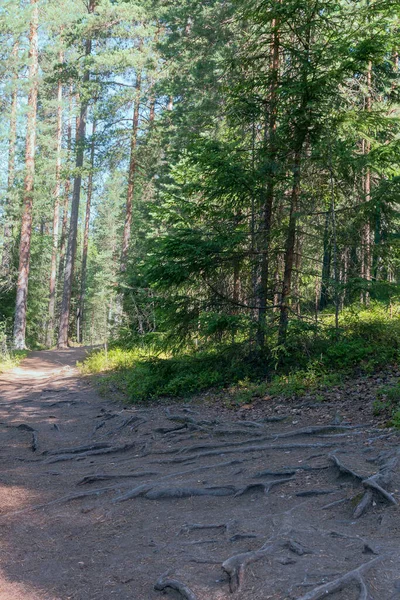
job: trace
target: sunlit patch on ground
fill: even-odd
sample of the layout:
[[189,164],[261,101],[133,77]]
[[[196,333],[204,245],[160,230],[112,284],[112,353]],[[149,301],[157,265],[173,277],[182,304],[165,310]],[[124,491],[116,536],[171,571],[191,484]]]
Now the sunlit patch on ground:
[[37,495],[22,486],[14,485],[5,485],[0,482],[0,517],[8,512],[22,510],[27,507],[40,501],[37,496]]
[[[50,594],[44,590],[35,590],[25,584],[11,581],[6,577],[3,570],[0,570],[0,600],[62,600],[61,597]],[[21,570],[23,567],[22,560],[21,562]]]

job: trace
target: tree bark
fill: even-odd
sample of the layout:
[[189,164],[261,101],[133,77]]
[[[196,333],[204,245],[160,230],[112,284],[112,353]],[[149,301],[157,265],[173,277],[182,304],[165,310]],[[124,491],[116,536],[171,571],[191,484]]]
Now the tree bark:
[[281,298],[279,332],[279,344],[283,345],[286,341],[287,328],[288,324],[289,305],[288,303],[292,285],[292,277],[295,258],[296,229],[297,223],[297,214],[300,194],[301,174],[300,170],[301,166],[301,156],[303,139],[295,151],[294,155],[293,178],[293,182],[291,196],[289,223],[286,242],[284,265],[284,274]]
[[323,310],[328,305],[330,298],[330,289],[329,289],[331,269],[331,255],[330,222],[330,218],[331,216],[330,211],[327,211],[325,219],[324,235],[323,240],[323,258],[321,280],[321,285],[319,303],[319,310]]
[[82,342],[83,334],[84,310],[84,306],[86,291],[87,259],[88,253],[89,229],[90,225],[90,215],[93,186],[93,176],[94,162],[95,146],[96,120],[93,120],[92,135],[90,154],[90,169],[88,178],[87,199],[86,204],[85,223],[83,241],[82,263],[81,280],[81,285],[79,303],[77,321],[77,332],[78,342]]
[[[57,113],[56,136],[57,140],[55,181],[54,198],[53,229],[53,240],[50,277],[49,294],[49,318],[47,330],[46,343],[48,347],[52,347],[54,340],[54,326],[56,298],[57,268],[57,260],[59,229],[59,207],[61,191],[61,180],[62,126],[62,100],[63,92],[62,81],[59,79],[57,93]],[[60,49],[59,56],[59,63],[62,64],[63,60],[63,53]]]
[[[74,183],[71,207],[70,225],[65,263],[63,292],[61,309],[59,333],[57,346],[60,349],[68,347],[68,338],[69,322],[72,288],[74,265],[76,250],[81,184],[84,155],[86,124],[88,101],[86,94],[84,93],[81,103],[80,113],[78,121],[77,136],[76,163],[75,161],[76,174],[74,179]],[[85,43],[85,57],[90,56],[92,47],[92,41],[89,37]],[[83,88],[89,83],[90,74],[88,69],[86,69],[83,78]],[[90,14],[94,11],[95,5],[95,0],[91,0],[88,9]]]
[[[368,218],[363,229],[363,238],[362,242],[363,248],[363,258],[362,275],[365,281],[367,282],[371,281],[372,257],[372,244],[371,225],[368,216]],[[367,77],[367,81],[368,93],[366,101],[366,109],[369,113],[372,108],[372,98],[371,94],[372,82],[372,62],[370,61],[368,66]],[[371,171],[369,166],[368,166],[365,173],[364,184],[365,202],[369,203],[371,199]],[[371,150],[371,144],[369,140],[366,140],[364,147],[365,155],[368,156]],[[370,292],[368,288],[363,295],[365,303],[368,307],[370,299]]]
[[[58,268],[59,278],[63,276],[66,247],[68,224],[69,196],[70,194],[71,182],[69,173],[64,182],[64,195],[63,212],[61,232],[60,247],[59,270]],[[73,89],[71,84],[69,92],[69,113],[67,129],[67,155],[66,162],[69,170],[70,166],[72,142],[72,109]]]
[[130,152],[130,158],[128,178],[128,185],[126,205],[125,220],[123,236],[120,269],[122,272],[126,271],[127,265],[127,259],[131,235],[132,214],[132,210],[135,186],[135,178],[137,167],[136,149],[137,145],[137,139],[139,123],[139,117],[141,90],[141,73],[138,71],[136,79],[136,95],[134,107]]
[[19,349],[25,349],[26,319],[28,285],[30,261],[30,252],[32,228],[32,219],[33,197],[35,166],[36,126],[38,83],[38,0],[31,0],[32,13],[30,22],[29,43],[29,76],[30,86],[28,98],[27,126],[25,156],[25,173],[23,207],[21,234],[19,254],[19,263],[14,326],[14,348]]
[[[274,17],[272,24],[273,36],[270,51],[270,62],[271,80],[269,92],[269,118],[266,124],[265,133],[267,151],[268,169],[269,173],[264,196],[262,210],[262,221],[261,225],[262,229],[261,244],[261,270],[257,293],[258,314],[257,335],[257,343],[259,347],[263,347],[265,342],[266,310],[268,293],[270,236],[271,232],[272,212],[275,190],[275,170],[277,154],[276,141],[277,111],[277,93],[279,73],[279,52],[280,46],[279,25],[278,20]],[[281,0],[277,0],[279,5]]]
[[[5,214],[3,251],[2,256],[2,272],[7,275],[10,269],[11,253],[12,232],[13,228],[12,207],[12,195],[15,178],[15,164],[16,146],[17,124],[18,88],[18,67],[15,63],[12,81],[11,108],[10,117],[10,124],[8,145],[9,149],[8,160],[7,191]],[[13,44],[12,57],[17,63],[19,45],[19,41],[17,40]]]

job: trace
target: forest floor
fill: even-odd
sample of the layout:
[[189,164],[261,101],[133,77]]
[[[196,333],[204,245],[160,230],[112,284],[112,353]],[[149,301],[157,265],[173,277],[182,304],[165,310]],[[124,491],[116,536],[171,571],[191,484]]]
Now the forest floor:
[[168,598],[196,600],[319,600],[383,600],[400,599],[400,437],[396,431],[382,427],[371,411],[376,388],[384,382],[397,381],[400,373],[392,369],[369,379],[350,380],[345,387],[329,391],[324,401],[311,397],[283,402],[273,397],[234,410],[207,396],[192,402],[134,406],[98,395],[90,380],[80,376],[74,364],[84,356],[84,348],[64,351],[32,353],[18,368],[0,376],[0,534],[0,600],[156,600],[166,593]]

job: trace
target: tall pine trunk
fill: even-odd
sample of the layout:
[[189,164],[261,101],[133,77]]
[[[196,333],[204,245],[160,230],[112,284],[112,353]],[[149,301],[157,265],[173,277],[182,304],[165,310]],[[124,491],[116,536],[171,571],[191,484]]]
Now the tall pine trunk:
[[[69,198],[71,186],[71,180],[68,172],[64,182],[64,192],[63,213],[61,229],[60,249],[59,266],[58,273],[59,271],[59,278],[63,278],[67,237],[68,225]],[[71,84],[69,92],[69,113],[67,129],[67,159],[66,157],[67,168],[69,169],[71,165],[72,133],[72,109],[73,89]]]
[[[3,233],[4,237],[2,259],[2,272],[7,275],[10,268],[11,256],[11,248],[13,224],[12,211],[13,211],[12,200],[13,190],[15,179],[15,163],[16,149],[17,127],[18,86],[18,67],[15,63],[12,84],[10,122],[8,146],[9,150],[8,159],[7,188],[4,229]],[[19,44],[18,40],[13,44],[12,57],[17,63]]]
[[139,71],[136,78],[136,94],[133,117],[130,152],[130,158],[128,178],[128,185],[124,226],[122,246],[121,261],[120,267],[121,271],[125,271],[127,266],[127,260],[131,235],[132,215],[133,202],[135,186],[135,179],[137,167],[137,161],[136,152],[139,121],[140,102],[141,92],[141,74]]
[[270,243],[273,205],[275,190],[275,171],[277,155],[276,140],[277,112],[277,94],[279,71],[279,50],[280,46],[279,27],[278,20],[274,17],[272,24],[273,36],[270,51],[270,62],[271,80],[269,92],[269,118],[265,127],[265,132],[268,166],[268,179],[263,200],[262,213],[262,221],[261,225],[262,231],[260,248],[261,254],[261,269],[257,293],[258,314],[257,335],[257,343],[259,347],[263,347],[265,342],[266,312],[267,307],[270,252]]
[[26,319],[28,284],[29,275],[33,209],[33,197],[35,166],[36,126],[38,83],[38,0],[31,0],[32,15],[31,16],[29,38],[29,75],[30,87],[28,97],[27,126],[25,156],[25,174],[21,234],[19,254],[19,263],[14,326],[14,348],[19,349],[25,349]]
[[289,222],[286,241],[284,264],[284,274],[281,298],[279,332],[279,344],[285,344],[288,324],[289,310],[289,299],[292,288],[292,282],[293,270],[295,262],[295,253],[297,218],[300,194],[301,176],[301,157],[303,142],[302,139],[294,153],[293,178],[293,182],[291,196]]
[[[366,282],[371,282],[372,258],[372,236],[370,220],[369,216],[367,216],[362,235],[362,244],[363,250],[362,254],[363,258],[362,271],[362,276]],[[366,101],[366,110],[371,113],[372,105],[372,62],[369,62],[367,74],[367,83],[368,93]],[[369,166],[367,166],[364,178],[364,186],[365,202],[369,204],[371,197],[371,171]],[[364,144],[364,152],[367,157],[371,150],[371,144],[369,140],[366,140]],[[370,292],[367,288],[363,295],[363,298],[366,305],[369,305],[370,297]]]
[[[57,270],[57,259],[59,235],[59,209],[61,190],[61,164],[62,142],[62,98],[63,90],[61,81],[59,79],[57,93],[57,113],[56,136],[57,141],[56,158],[55,182],[54,197],[53,230],[52,236],[53,240],[50,277],[49,294],[49,317],[47,331],[46,345],[50,348],[53,344],[54,338],[54,326],[56,298]],[[59,63],[62,64],[63,60],[63,51],[59,52]]]
[[321,280],[321,286],[318,307],[319,310],[323,310],[328,304],[330,300],[330,287],[331,265],[331,254],[330,223],[331,213],[327,209],[325,220],[323,243],[323,256]]
[[86,291],[87,262],[88,252],[89,233],[91,204],[93,189],[93,174],[94,164],[95,144],[96,120],[93,120],[92,137],[90,153],[90,169],[88,179],[87,195],[83,243],[81,279],[81,284],[77,323],[77,334],[78,342],[82,342],[83,337],[84,307]]
[[[74,265],[76,251],[80,196],[81,190],[82,170],[84,158],[86,123],[88,104],[87,94],[85,92],[82,98],[77,130],[77,143],[75,167],[76,171],[72,197],[70,225],[65,263],[63,291],[61,308],[59,332],[57,345],[59,349],[68,348],[68,337],[70,310]],[[88,38],[85,44],[85,56],[90,57],[92,46],[92,40]],[[84,89],[89,81],[90,75],[89,70],[86,68],[83,78]],[[90,0],[89,9],[89,13],[93,13],[95,6],[95,0]]]

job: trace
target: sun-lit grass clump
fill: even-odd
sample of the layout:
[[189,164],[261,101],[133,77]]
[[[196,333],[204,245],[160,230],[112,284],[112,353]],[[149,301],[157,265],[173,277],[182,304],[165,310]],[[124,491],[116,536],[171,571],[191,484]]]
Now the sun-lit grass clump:
[[0,373],[5,372],[19,365],[20,362],[26,357],[27,353],[26,351],[6,351],[0,355]]

